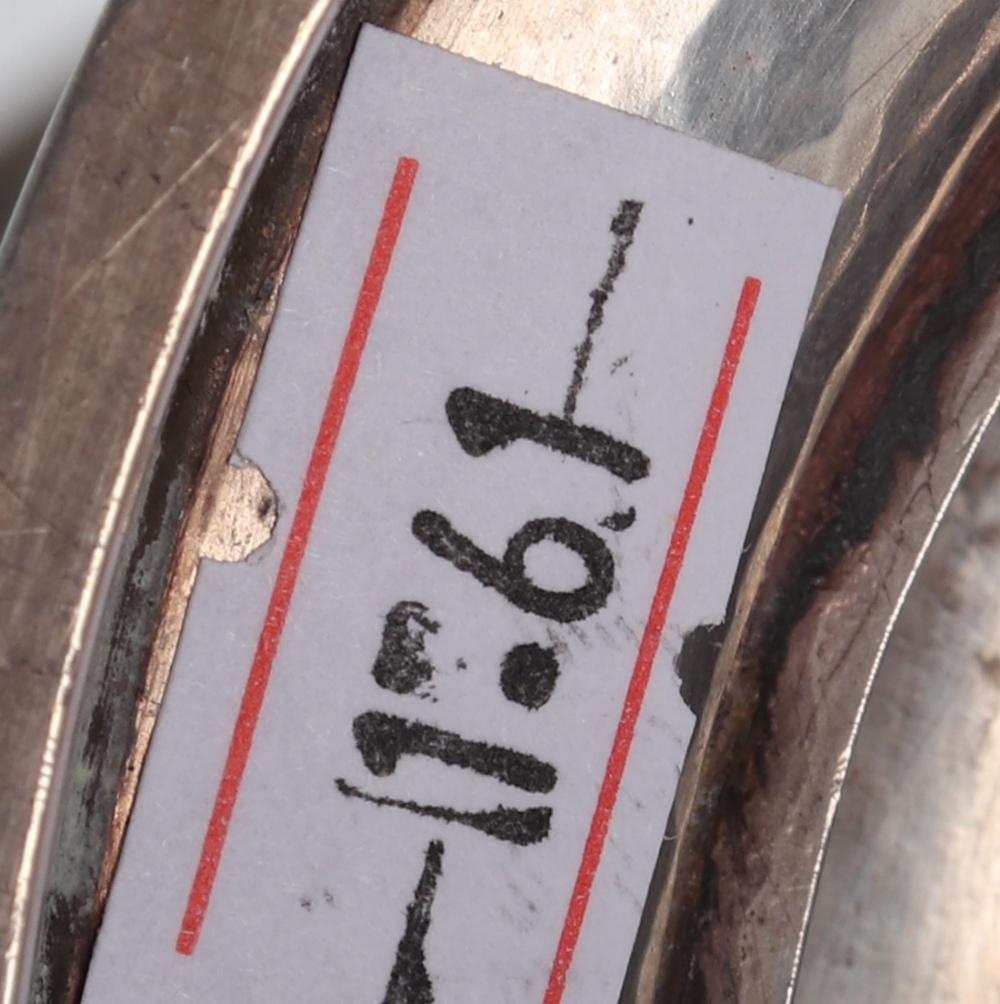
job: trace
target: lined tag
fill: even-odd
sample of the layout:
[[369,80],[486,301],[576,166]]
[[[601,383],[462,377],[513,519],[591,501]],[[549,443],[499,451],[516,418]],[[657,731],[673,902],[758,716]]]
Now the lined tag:
[[606,1004],[618,996],[693,725],[673,664],[687,631],[722,618],[803,321],[839,204],[839,193],[643,121],[391,34],[366,27],[353,60],[296,247],[238,448],[266,473],[280,500],[275,538],[245,564],[202,563],[86,989],[85,1004],[286,1001],[349,1004]]

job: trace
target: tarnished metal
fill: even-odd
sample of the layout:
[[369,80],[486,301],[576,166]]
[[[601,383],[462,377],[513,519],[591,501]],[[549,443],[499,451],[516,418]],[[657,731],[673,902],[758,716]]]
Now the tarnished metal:
[[[72,1001],[79,990],[129,792],[141,760],[140,725],[153,712],[170,644],[160,616],[163,602],[194,567],[174,547],[225,461],[224,434],[240,411],[228,389],[266,330],[358,19],[386,20],[429,41],[648,117],[842,188],[847,195],[791,382],[750,536],[751,548],[726,625],[696,633],[679,668],[687,688],[704,702],[623,1000],[765,1004],[790,998],[819,865],[864,703],[896,611],[1000,391],[996,298],[1000,275],[1000,16],[986,0],[705,0],[530,3],[526,0],[436,0],[432,3],[194,3],[119,0],[106,19],[6,248],[0,285],[5,394],[0,410],[4,586],[0,617],[5,708],[0,740],[0,918],[8,927],[6,1002],[28,953],[26,907],[46,886],[34,999]],[[334,26],[244,212],[208,311],[191,341],[217,262],[295,83],[329,23]],[[809,961],[800,1000],[833,993],[822,963]],[[829,924],[815,928],[806,960],[822,959]],[[64,759],[58,816],[48,794],[59,755]],[[52,871],[38,854],[43,824],[51,832]]]

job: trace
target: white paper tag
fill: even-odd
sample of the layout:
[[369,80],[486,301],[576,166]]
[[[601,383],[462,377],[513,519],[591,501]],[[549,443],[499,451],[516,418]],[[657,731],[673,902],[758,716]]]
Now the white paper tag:
[[182,1002],[336,1004],[604,1004],[617,999],[695,718],[682,699],[673,663],[686,631],[722,617],[796,345],[840,199],[837,192],[614,111],[379,30],[365,29],[350,67],[239,444],[276,487],[281,511],[275,538],[246,565],[202,564],[84,997],[87,1004]]

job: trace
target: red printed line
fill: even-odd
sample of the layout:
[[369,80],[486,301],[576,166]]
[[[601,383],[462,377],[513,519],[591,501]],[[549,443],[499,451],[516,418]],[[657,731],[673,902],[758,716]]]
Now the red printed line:
[[744,283],[729,337],[663,567],[654,596],[632,675],[553,964],[543,1004],[559,1004],[563,997],[567,975],[575,953],[589,901],[652,669],[711,465],[734,379],[761,288],[761,281],[749,276]]
[[330,464],[368,336],[394,252],[419,165],[415,159],[400,158],[386,203],[308,466],[297,507],[248,678],[194,880],[176,944],[176,951],[187,956],[193,954],[201,931],[267,687]]

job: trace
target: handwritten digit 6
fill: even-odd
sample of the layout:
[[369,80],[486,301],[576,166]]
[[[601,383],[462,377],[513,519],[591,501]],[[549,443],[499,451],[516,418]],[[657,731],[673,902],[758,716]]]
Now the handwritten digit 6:
[[[559,622],[566,623],[585,619],[604,607],[614,585],[614,560],[607,546],[598,534],[566,518],[548,518],[531,520],[510,538],[502,559],[498,559],[482,550],[455,529],[447,518],[436,512],[425,510],[417,513],[412,522],[412,533],[436,555],[449,561],[459,570],[470,573],[482,584],[498,591],[521,610]],[[574,590],[562,592],[543,589],[527,578],[524,559],[526,550],[546,539],[574,551],[584,563],[588,577],[584,585]]]

